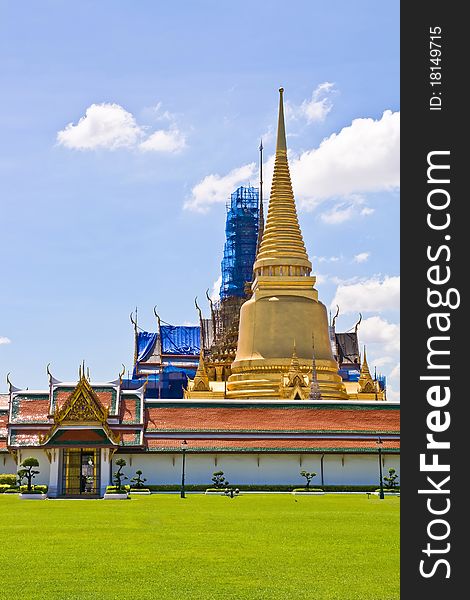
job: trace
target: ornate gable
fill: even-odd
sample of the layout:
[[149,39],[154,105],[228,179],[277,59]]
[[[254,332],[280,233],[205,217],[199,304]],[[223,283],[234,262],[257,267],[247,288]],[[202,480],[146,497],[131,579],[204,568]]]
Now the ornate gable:
[[[54,414],[54,424],[46,435],[39,435],[39,441],[41,445],[48,445],[56,442],[60,443],[69,444],[74,441],[78,443],[83,440],[78,439],[79,434],[66,434],[58,432],[60,430],[67,430],[77,426],[82,426],[86,431],[96,430],[98,426],[104,433],[106,439],[100,445],[106,445],[109,441],[114,445],[118,445],[120,440],[120,436],[111,430],[107,423],[109,409],[103,405],[84,374],[84,370],[80,369],[80,378],[74,390],[60,407],[56,407]],[[65,435],[71,436],[75,436],[75,440],[69,439],[65,440]]]
[[103,406],[84,375],[82,374],[76,388],[62,406],[55,411],[54,416],[54,421],[58,424],[71,423],[98,422],[102,424],[107,421],[108,413],[108,409]]

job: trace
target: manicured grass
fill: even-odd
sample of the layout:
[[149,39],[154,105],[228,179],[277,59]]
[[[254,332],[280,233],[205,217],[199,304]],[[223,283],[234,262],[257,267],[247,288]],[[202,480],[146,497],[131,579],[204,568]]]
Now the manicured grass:
[[120,600],[131,598],[142,600],[182,600],[188,598],[200,600],[300,600],[394,600],[399,598],[399,497],[391,497],[381,501],[376,496],[350,495],[301,496],[257,494],[231,499],[219,496],[189,495],[185,500],[176,495],[139,496],[126,501],[82,500],[24,501],[13,495],[0,495],[0,532],[1,596],[13,600],[27,598],[63,600]]

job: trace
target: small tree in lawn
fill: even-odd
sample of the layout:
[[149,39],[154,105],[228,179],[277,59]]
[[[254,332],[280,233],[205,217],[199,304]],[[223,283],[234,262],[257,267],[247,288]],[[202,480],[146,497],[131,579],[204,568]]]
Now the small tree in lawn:
[[27,482],[27,490],[29,493],[32,489],[32,481],[35,477],[41,471],[33,469],[36,467],[39,467],[39,463],[37,459],[33,457],[29,457],[24,459],[20,465],[23,468],[18,471],[19,482],[26,478]]
[[114,474],[114,481],[116,485],[117,491],[119,493],[122,489],[122,481],[128,479],[128,477],[123,473],[122,472],[122,468],[127,464],[125,460],[121,458],[121,459],[116,460],[116,466],[120,467],[119,468]]
[[141,475],[142,475],[142,471],[141,470],[137,470],[136,472],[136,476],[131,479],[131,481],[134,485],[135,488],[140,489],[144,487],[144,483],[148,480],[146,478],[142,478]]
[[300,475],[306,479],[306,490],[309,490],[310,482],[314,476],[318,475],[314,472],[310,472],[303,470],[300,473]]
[[17,473],[17,480],[18,488],[19,486],[20,488],[23,483],[23,481],[26,477],[26,469],[19,469]]
[[389,468],[388,475],[383,478],[386,483],[388,489],[394,489],[399,486],[398,485],[398,474],[397,474],[395,469],[393,468]]
[[224,487],[228,487],[229,483],[224,476],[224,472],[222,471],[218,471],[213,473],[212,481],[214,485],[215,488],[219,489]]

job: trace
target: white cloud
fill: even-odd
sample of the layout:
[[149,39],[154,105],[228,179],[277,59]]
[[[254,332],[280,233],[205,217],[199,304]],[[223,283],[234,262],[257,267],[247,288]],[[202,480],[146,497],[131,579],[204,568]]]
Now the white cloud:
[[220,296],[220,287],[222,283],[222,276],[220,275],[217,280],[214,281],[212,289],[209,295],[213,302],[217,302],[219,300]]
[[249,183],[256,173],[256,165],[254,162],[234,169],[224,176],[220,176],[216,174],[209,175],[193,187],[191,197],[184,203],[184,208],[205,213],[209,206],[215,203],[225,202],[229,198],[231,193],[240,185]]
[[353,260],[355,261],[353,262],[361,263],[366,262],[370,256],[370,253],[368,252],[363,252],[354,256]]
[[[399,135],[400,113],[386,110],[380,119],[362,118],[355,119],[349,126],[323,140],[318,148],[308,150],[296,157],[289,153],[289,161],[294,194],[301,209],[312,210],[327,200],[335,203],[333,207],[321,215],[323,222],[331,224],[338,224],[357,216],[365,217],[373,213],[374,209],[366,205],[364,194],[373,192],[398,190],[399,186]],[[224,202],[236,186],[250,179],[258,182],[259,174],[254,162],[234,169],[224,176],[216,174],[209,175],[193,187],[191,198],[185,203],[185,207],[193,210],[204,211],[213,203]],[[263,173],[266,193],[268,197],[271,186],[274,156],[270,156],[263,166]]]
[[93,104],[85,110],[85,116],[80,118],[77,124],[69,123],[63,130],[58,132],[57,137],[58,143],[68,148],[83,150],[102,148],[111,149],[134,146],[139,140],[143,134],[142,128],[138,126],[133,115],[118,104],[104,103],[100,104]]
[[184,135],[177,129],[174,128],[167,131],[163,130],[159,130],[152,134],[138,146],[143,151],[151,151],[175,153],[180,151],[186,147],[186,140]]
[[305,118],[308,123],[319,122],[323,121],[331,110],[333,106],[331,102],[330,95],[334,88],[334,84],[329,82],[325,82],[317,86],[317,87],[313,92],[310,100],[304,100],[300,106],[296,106],[290,103],[286,103],[286,115],[287,119]]
[[331,225],[336,225],[352,219],[358,217],[368,216],[374,212],[374,209],[364,206],[365,200],[360,195],[353,194],[346,200],[337,203],[330,209],[320,214],[320,219],[325,223]]
[[400,388],[400,363],[398,362],[387,377],[387,400],[392,401],[400,401],[400,394],[399,390]]
[[399,362],[400,342],[400,325],[377,316],[373,316],[362,321],[359,327],[358,334],[362,353],[363,344],[367,349],[367,358],[372,374],[377,367],[377,374],[385,374],[387,381],[387,400],[392,400],[399,401],[400,397],[399,391],[400,385],[400,366]]
[[400,325],[392,323],[378,316],[373,316],[363,320],[360,324],[358,334],[361,345],[379,344],[382,352],[391,353],[395,353],[399,352],[400,346]]
[[400,363],[398,363],[393,369],[390,374],[389,376],[391,379],[394,378],[399,378],[400,376]]
[[400,279],[398,276],[386,277],[382,280],[376,277],[349,284],[340,284],[337,289],[336,294],[331,304],[332,308],[339,304],[343,313],[356,312],[380,312],[386,310],[399,308],[400,294]]
[[[58,144],[70,149],[85,150],[92,150],[101,149],[114,150],[119,148],[138,149],[146,152],[151,151],[171,153],[177,153],[187,146],[185,137],[175,124],[173,115],[167,111],[159,115],[159,120],[168,120],[173,122],[168,130],[163,129],[150,133],[149,128],[139,125],[133,115],[118,104],[114,103],[91,104],[86,110],[85,116],[81,117],[77,124],[70,123],[62,130],[57,133]],[[160,103],[154,109],[158,113],[160,109]]]
[[352,124],[322,141],[319,147],[302,153],[298,159],[290,162],[294,191],[302,209],[313,209],[321,202],[330,198],[344,198],[354,194],[397,189],[399,185],[399,135],[400,113],[387,110],[379,120],[368,118],[360,118],[353,120]]
[[318,261],[319,263],[330,262],[337,262],[341,260],[341,258],[337,256],[332,256],[328,257],[320,256],[321,257],[314,256],[313,259]]
[[0,337],[0,345],[4,345],[12,343],[11,342],[11,340],[9,338],[5,337]]
[[373,362],[374,366],[378,367],[379,368],[390,364],[394,362],[394,358],[390,356],[380,356],[382,357],[374,358]]

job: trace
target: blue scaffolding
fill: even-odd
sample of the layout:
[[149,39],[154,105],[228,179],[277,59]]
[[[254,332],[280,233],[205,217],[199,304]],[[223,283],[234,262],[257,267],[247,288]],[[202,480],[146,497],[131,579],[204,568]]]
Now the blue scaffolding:
[[227,203],[226,234],[226,240],[224,248],[224,256],[221,264],[222,280],[220,291],[221,300],[231,297],[245,297],[245,284],[252,280],[253,265],[256,257],[257,242],[259,222],[259,188],[241,186],[231,194],[231,200]]

